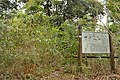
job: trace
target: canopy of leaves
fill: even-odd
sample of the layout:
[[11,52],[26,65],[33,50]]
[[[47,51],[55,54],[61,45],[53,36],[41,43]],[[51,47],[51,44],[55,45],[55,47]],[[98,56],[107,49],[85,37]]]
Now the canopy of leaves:
[[[43,13],[47,15],[52,17],[51,20],[52,23],[53,21],[54,26],[60,26],[62,22],[63,23],[65,20],[70,19],[79,18],[83,18],[85,15],[90,14],[89,17],[90,15],[91,19],[95,17],[99,14],[103,14],[103,7],[98,1],[94,0],[29,0],[26,4],[26,10],[29,14],[33,14],[37,12],[42,10]],[[90,18],[89,19],[90,21]]]

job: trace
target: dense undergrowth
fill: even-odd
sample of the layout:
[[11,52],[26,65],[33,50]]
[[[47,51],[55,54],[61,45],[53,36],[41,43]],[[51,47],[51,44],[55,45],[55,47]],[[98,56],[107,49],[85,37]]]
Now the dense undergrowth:
[[[78,18],[78,20],[74,20],[78,14],[76,14],[74,12],[73,3],[72,6],[73,11],[71,14],[75,15],[75,17],[71,16],[66,12],[67,16],[66,15],[66,20],[62,21],[61,15],[57,15],[56,13],[50,16],[47,16],[45,10],[33,0],[30,0],[30,1],[27,5],[33,4],[33,7],[29,6],[26,7],[26,11],[28,7],[28,12],[23,12],[22,10],[17,11],[19,12],[14,13],[10,13],[6,17],[5,13],[2,17],[0,14],[0,80],[95,80],[120,80],[120,57],[119,59],[115,59],[116,70],[116,74],[112,73],[110,69],[111,69],[110,64],[110,59],[96,58],[98,59],[90,59],[84,58],[82,64],[82,73],[80,73],[78,63],[78,59],[74,58],[78,53],[78,31],[77,27],[80,22],[83,27],[83,31],[94,31],[96,26],[96,20],[94,20],[94,18],[97,14],[98,15],[96,11],[95,12],[90,10],[87,12],[94,12],[94,16],[93,16],[91,17],[90,13],[86,13],[82,15],[82,18]],[[119,32],[120,30],[118,26],[119,26],[116,19],[115,21],[117,22],[115,22],[110,26],[112,30],[114,38],[113,41],[114,45],[115,55],[119,57],[120,53],[120,47],[118,43],[120,38],[119,36]],[[34,8],[33,10],[31,9],[35,7],[35,8],[38,12],[27,14],[30,12],[34,12]],[[89,5],[87,1],[87,4],[85,5],[82,4],[83,12],[86,5]],[[104,54],[95,54],[95,56],[99,56],[100,57],[101,55],[106,56],[108,56]],[[79,11],[79,7],[75,6],[77,7],[76,13]],[[55,25],[59,23],[61,21],[60,25]],[[35,0],[38,1],[38,2],[43,0]],[[99,28],[104,30],[102,26],[102,29],[101,27]],[[35,3],[30,2],[32,1]],[[93,8],[90,9],[94,10]],[[59,3],[54,3],[57,4]],[[65,6],[64,4],[63,7]],[[99,7],[101,6],[96,6]],[[55,11],[58,12],[60,11]]]
[[[88,80],[86,79],[91,79],[91,80],[96,78],[99,76],[107,76],[112,74],[110,71],[110,66],[109,59],[104,59],[100,58],[96,59],[86,59],[88,58],[83,59],[83,70],[82,74],[80,74],[78,64],[78,59],[73,57],[75,56],[73,55],[77,55],[78,51],[77,52],[78,46],[78,38],[76,37],[78,33],[77,32],[77,28],[73,26],[75,26],[75,24],[71,24],[70,21],[66,21],[65,23],[60,26],[64,27],[64,31],[60,31],[59,28],[55,27],[52,26],[47,19],[50,19],[46,17],[42,17],[42,22],[39,23],[34,20],[32,25],[31,22],[31,17],[35,19],[37,18],[34,16],[27,16],[25,15],[23,19],[15,17],[11,19],[9,19],[3,23],[2,23],[0,35],[0,54],[0,79],[3,80],[16,80],[14,79],[23,80],[29,79],[32,80],[49,79],[54,80],[58,80],[58,79],[62,80],[78,79],[76,78]],[[117,75],[120,75],[120,68],[119,70],[120,65],[118,65],[118,60],[116,60]],[[28,22],[25,22],[24,19],[30,19]],[[47,22],[49,23],[45,23],[43,26],[43,22]],[[12,25],[8,24],[12,22]],[[73,30],[76,33],[72,33]],[[67,25],[68,23],[72,25]]]

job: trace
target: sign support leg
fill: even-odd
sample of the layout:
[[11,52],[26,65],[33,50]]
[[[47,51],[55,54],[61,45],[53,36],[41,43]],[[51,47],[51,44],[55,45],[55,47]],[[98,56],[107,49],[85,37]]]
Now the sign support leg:
[[78,62],[80,70],[81,73],[82,71],[82,28],[79,24],[78,28],[79,34],[78,39],[79,37],[79,43],[78,56]]
[[110,46],[110,53],[111,51],[110,56],[110,62],[111,68],[111,72],[115,73],[115,65],[114,56],[114,52],[113,48],[112,39],[111,35],[109,34]]

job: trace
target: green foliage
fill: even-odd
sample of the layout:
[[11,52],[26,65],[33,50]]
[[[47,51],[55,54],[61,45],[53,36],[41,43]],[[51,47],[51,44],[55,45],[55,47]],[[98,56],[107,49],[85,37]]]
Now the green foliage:
[[112,25],[110,25],[111,30],[114,34],[115,38],[114,36],[114,42],[116,53],[116,55],[120,56],[119,55],[118,53],[120,52],[120,50],[119,52],[120,48],[119,50],[120,38],[120,32],[119,34],[120,30],[120,13],[119,15],[120,11],[120,3],[119,5],[120,1],[118,0],[108,0],[107,5],[109,12],[110,21],[108,22],[112,22]]
[[[77,59],[73,59],[73,58],[68,59],[65,57],[72,57],[78,53],[78,31],[77,27],[79,22],[82,26],[84,31],[94,31],[95,29],[96,23],[96,19],[95,19],[98,14],[104,14],[103,11],[103,7],[100,3],[95,0],[61,0],[63,1],[55,0],[15,0],[15,3],[21,3],[19,2],[25,3],[22,8],[16,11],[14,8],[18,6],[14,6],[10,9],[7,5],[6,9],[4,5],[3,10],[9,9],[7,15],[4,11],[0,16],[0,66],[1,70],[0,71],[5,71],[5,75],[9,77],[11,80],[11,76],[20,75],[21,75],[20,79],[35,79],[35,77],[40,77],[47,76],[51,73],[49,72],[59,71],[63,71],[63,73],[72,73],[76,74],[77,70],[78,72],[77,65]],[[111,14],[115,17],[110,19],[116,19],[112,22],[114,22],[110,27],[115,34],[116,34],[118,39],[120,39],[119,33],[115,33],[120,30],[119,27],[118,23],[116,20],[119,20],[118,17],[116,18],[117,15],[116,15]],[[84,64],[84,59],[83,61],[83,69],[85,74],[89,75],[92,69],[90,67],[90,69],[85,65]],[[106,63],[106,61],[104,62],[105,61],[101,59],[95,62],[95,63],[99,62],[97,66],[102,63]],[[114,9],[115,8],[111,9],[110,7],[111,11],[111,13]],[[11,3],[7,0],[9,4]],[[10,67],[10,72],[7,68],[9,69]],[[12,74],[13,75],[8,75],[8,74]],[[95,67],[94,65],[93,68]]]
[[55,0],[29,0],[26,4],[25,6],[26,8],[27,13],[32,14],[33,14],[40,11],[41,12],[42,12],[46,15],[51,16],[51,20],[50,20],[53,24],[53,26],[61,26],[62,23],[65,23],[63,22],[69,19],[73,20],[75,18],[83,18],[85,15],[90,14],[89,16],[92,18],[90,19],[89,17],[89,20],[90,20],[95,17],[95,16],[99,14],[103,14],[103,7],[98,1],[94,0],[61,0],[63,1]]
[[112,19],[116,21],[120,21],[120,17],[119,19],[120,15],[119,16],[120,11],[120,3],[119,5],[120,1],[118,0],[110,0],[107,2],[108,8],[110,11],[110,15],[111,19]]

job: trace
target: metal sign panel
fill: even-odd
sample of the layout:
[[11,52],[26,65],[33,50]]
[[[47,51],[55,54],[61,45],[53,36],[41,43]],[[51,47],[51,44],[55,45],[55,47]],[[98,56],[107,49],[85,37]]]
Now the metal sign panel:
[[108,33],[104,33],[92,32],[83,32],[82,35],[82,53],[110,53],[110,46],[109,41],[109,37]]

